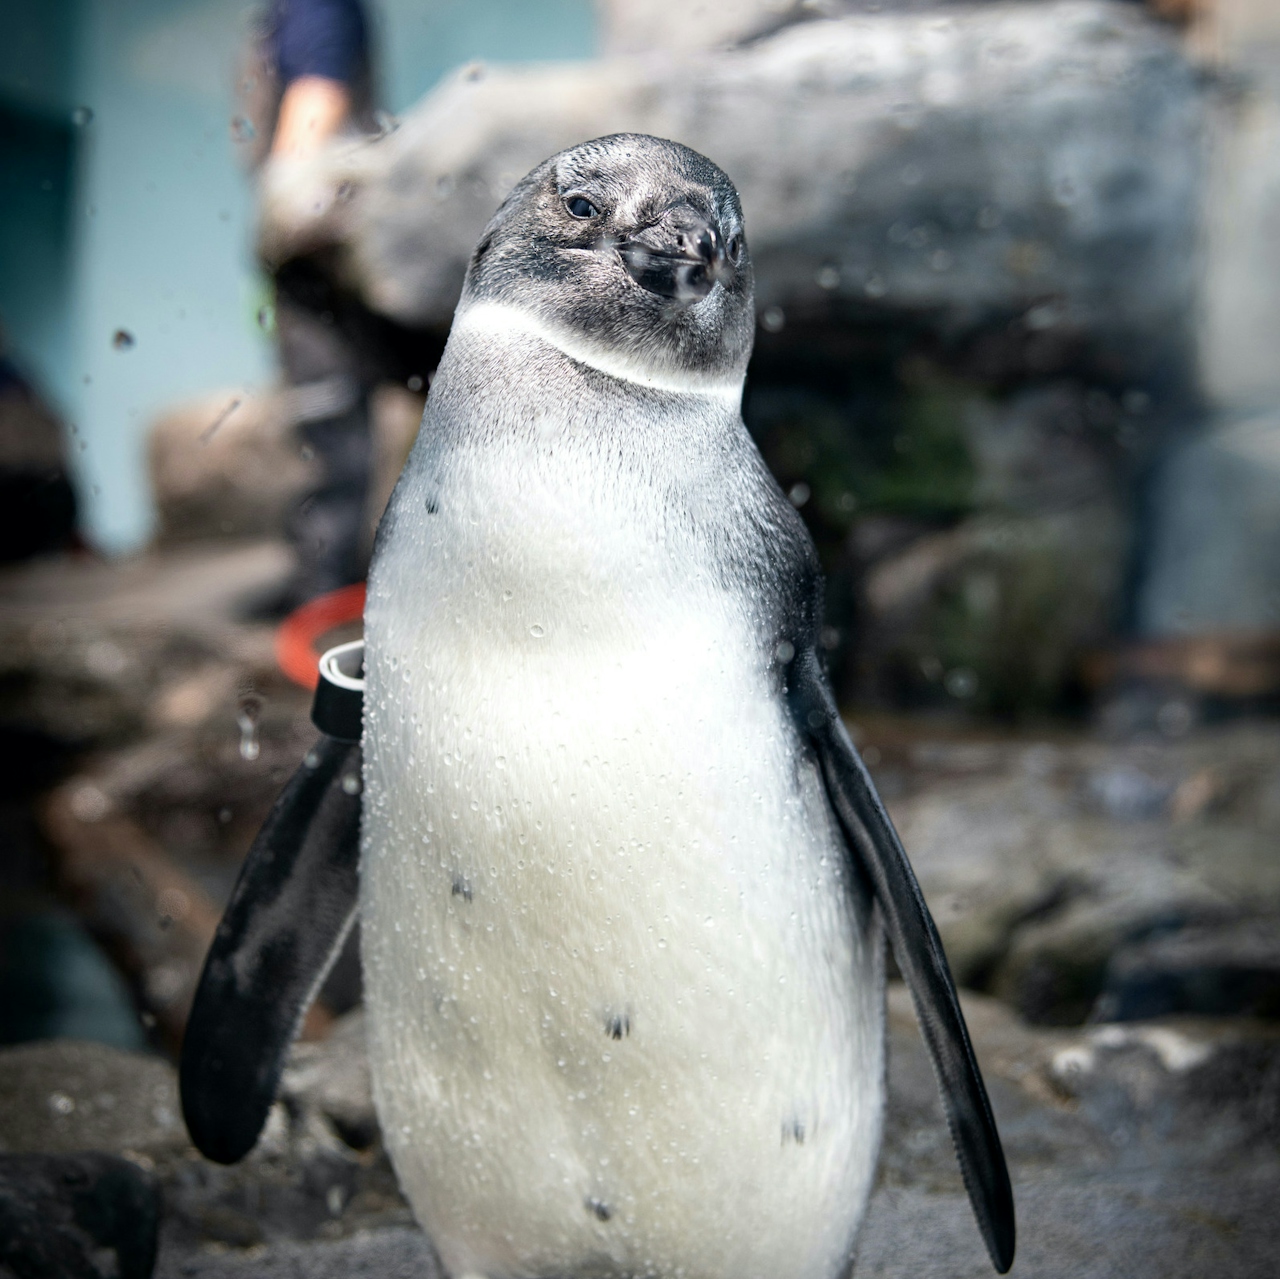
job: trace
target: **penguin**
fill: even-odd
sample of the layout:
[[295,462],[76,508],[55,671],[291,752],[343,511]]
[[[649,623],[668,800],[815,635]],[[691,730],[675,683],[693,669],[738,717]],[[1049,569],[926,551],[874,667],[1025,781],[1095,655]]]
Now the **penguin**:
[[380,525],[369,582],[364,642],[325,657],[313,718],[324,732],[255,841],[207,961],[185,1038],[181,1074],[184,1109],[195,1144],[212,1158],[234,1162],[257,1141],[299,1020],[359,910],[372,1083],[384,1139],[405,1195],[453,1279],[835,1279],[848,1273],[874,1178],[884,1114],[884,938],[910,988],[977,1223],[995,1270],[1008,1271],[1016,1246],[1013,1198],[998,1133],[939,938],[901,843],[838,713],[820,648],[822,582],[814,544],[747,434],[739,407],[754,331],[752,268],[737,191],[712,161],[673,141],[622,133],[568,148],[531,171],[505,199],[477,244],[413,451]]

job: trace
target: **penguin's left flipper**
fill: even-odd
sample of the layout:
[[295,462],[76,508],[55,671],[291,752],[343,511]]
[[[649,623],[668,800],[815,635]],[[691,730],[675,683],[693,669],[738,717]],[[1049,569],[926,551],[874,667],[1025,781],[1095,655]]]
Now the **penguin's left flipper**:
[[907,856],[862,761],[841,720],[817,655],[812,651],[796,654],[791,690],[799,724],[815,748],[829,799],[860,870],[872,885],[900,969],[911,991],[919,1024],[932,1061],[967,1193],[994,1268],[1003,1275],[1012,1266],[1016,1237],[1015,1214],[1010,1180],[1000,1140],[941,941]]
[[193,1142],[206,1157],[221,1163],[235,1163],[253,1148],[266,1121],[292,1043],[303,1017],[352,925],[357,908],[361,788],[360,698],[351,687],[335,691],[322,680],[312,717],[325,732],[284,789],[250,849],[205,962],[185,1032],[180,1065],[180,1089],[184,1116]]

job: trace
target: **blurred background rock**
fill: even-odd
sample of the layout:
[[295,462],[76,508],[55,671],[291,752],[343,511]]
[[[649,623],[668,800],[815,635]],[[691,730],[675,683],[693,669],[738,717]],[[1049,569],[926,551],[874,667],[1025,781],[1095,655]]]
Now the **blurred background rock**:
[[[743,411],[769,465],[814,534],[828,574],[826,649],[859,745],[897,820],[963,986],[1029,1218],[1027,1273],[1263,1274],[1275,1251],[1275,1115],[1280,1112],[1280,732],[1280,37],[1280,9],[1266,0],[758,1],[712,4],[640,0],[386,0],[370,6],[380,114],[370,138],[338,137],[253,197],[237,162],[263,150],[263,132],[233,93],[254,10],[239,0],[18,4],[0,55],[0,318],[6,327],[0,383],[0,1030],[0,1151],[59,1154],[87,1146],[131,1159],[166,1189],[160,1270],[177,1274],[382,1273],[429,1262],[381,1153],[361,1053],[357,937],[310,1015],[270,1138],[244,1168],[217,1171],[189,1150],[173,1109],[171,1067],[202,956],[253,832],[311,740],[307,693],[281,675],[264,604],[291,578],[290,519],[318,482],[320,462],[299,429],[314,407],[272,372],[277,305],[267,274],[306,290],[367,387],[371,474],[359,555],[408,452],[475,238],[513,182],[559,146],[620,128],[667,134],[715,157],[741,189],[756,267],[759,326]],[[910,1022],[894,1003],[894,1094],[884,1167],[863,1246],[867,1272],[894,1276],[968,1264],[966,1222]]]

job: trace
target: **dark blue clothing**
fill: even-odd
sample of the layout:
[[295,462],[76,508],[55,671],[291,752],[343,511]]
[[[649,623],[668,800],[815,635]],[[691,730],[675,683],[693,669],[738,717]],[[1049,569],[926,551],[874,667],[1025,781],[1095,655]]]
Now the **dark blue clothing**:
[[360,0],[272,0],[267,22],[267,43],[283,88],[303,76],[319,76],[350,85],[366,73],[368,62],[368,34],[365,14]]
[[[290,385],[320,393],[323,409],[295,424],[301,441],[315,454],[322,474],[318,484],[292,511],[287,531],[298,558],[294,576],[276,606],[292,608],[320,594],[363,579],[367,566],[368,502],[373,453],[369,424],[370,381],[344,308],[333,304],[334,289],[322,266],[302,260],[276,267],[276,320],[285,375]],[[368,24],[361,0],[270,0],[264,30],[266,59],[271,63],[280,93],[301,77],[316,76],[344,84],[350,92],[350,130],[373,132]]]

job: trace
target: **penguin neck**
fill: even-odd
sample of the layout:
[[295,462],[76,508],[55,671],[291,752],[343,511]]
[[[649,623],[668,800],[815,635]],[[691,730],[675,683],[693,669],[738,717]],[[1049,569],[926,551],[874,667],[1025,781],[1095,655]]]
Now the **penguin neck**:
[[592,369],[622,383],[668,394],[703,398],[738,407],[741,402],[745,373],[725,375],[656,367],[644,363],[627,354],[604,348],[587,337],[548,323],[543,318],[512,304],[489,300],[463,302],[455,317],[451,337],[490,340],[516,339],[533,340],[553,349],[572,362]]

